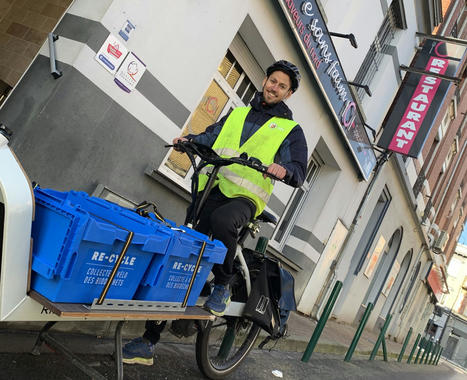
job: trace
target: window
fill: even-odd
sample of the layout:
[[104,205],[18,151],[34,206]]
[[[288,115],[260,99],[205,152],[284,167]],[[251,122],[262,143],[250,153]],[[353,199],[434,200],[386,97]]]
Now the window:
[[458,22],[456,21],[451,31],[450,35],[455,38],[459,37],[458,36]]
[[451,145],[443,165],[442,169],[443,173],[448,169],[452,159],[457,153],[459,149],[458,137],[456,135],[456,137]]
[[367,224],[367,227],[362,235],[354,255],[359,256],[359,261],[354,272],[355,276],[359,273],[363,266],[369,254],[371,247],[387,210],[391,201],[391,196],[388,189],[386,187],[381,194],[379,198]]
[[322,160],[316,152],[314,152],[308,165],[306,178],[302,186],[295,190],[277,227],[273,235],[273,240],[279,244],[279,249],[282,250],[300,212],[308,194],[319,172],[320,168],[323,164]]
[[437,135],[435,137],[435,142],[440,142],[446,133],[451,121],[450,111],[448,110],[444,116],[438,129]]
[[[260,87],[264,73],[252,56],[241,37],[237,35],[219,65],[208,88],[197,107],[191,115],[182,131],[181,136],[202,133],[210,125],[216,122],[233,109],[239,106],[248,105],[256,92]],[[189,189],[192,170],[190,161],[187,156],[171,149],[161,164],[158,171],[186,189]]]
[[[354,82],[364,85],[369,85],[375,76],[383,59],[384,54],[387,47],[393,39],[396,31],[399,28],[403,28],[404,26],[405,15],[403,6],[399,0],[394,0],[391,4],[380,28],[373,42],[370,46],[369,50],[354,80]],[[361,101],[366,94],[364,88],[358,88],[357,94]]]
[[405,292],[405,294],[399,310],[399,313],[401,313],[406,304],[411,293],[415,286],[416,280],[417,280],[421,265],[421,261],[419,261],[415,267],[412,272],[412,274]]

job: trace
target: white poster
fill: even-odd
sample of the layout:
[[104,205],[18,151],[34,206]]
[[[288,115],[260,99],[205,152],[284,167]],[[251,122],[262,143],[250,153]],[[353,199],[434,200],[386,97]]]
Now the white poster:
[[391,289],[399,272],[400,268],[400,264],[396,261],[395,261],[385,284],[382,291],[383,295],[388,296]]
[[136,86],[146,69],[146,66],[134,53],[130,52],[120,67],[115,75],[114,80],[120,88],[127,92],[131,92]]
[[385,246],[386,241],[382,235],[381,235],[369,260],[366,268],[364,272],[364,275],[369,278],[370,278],[375,268],[379,258]]
[[114,35],[110,34],[94,58],[107,70],[114,75],[125,58],[128,52],[128,50],[118,38]]

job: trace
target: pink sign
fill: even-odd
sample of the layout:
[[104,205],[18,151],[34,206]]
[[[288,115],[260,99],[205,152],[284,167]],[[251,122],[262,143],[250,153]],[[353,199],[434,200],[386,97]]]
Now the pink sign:
[[[424,120],[439,86],[441,82],[441,79],[424,75],[420,79],[419,83],[411,99],[391,141],[388,147],[390,150],[404,154],[408,154],[418,132]],[[437,50],[442,41],[435,47],[438,57],[433,56],[429,60],[424,70],[438,74],[444,74],[449,66],[449,60],[441,57]]]

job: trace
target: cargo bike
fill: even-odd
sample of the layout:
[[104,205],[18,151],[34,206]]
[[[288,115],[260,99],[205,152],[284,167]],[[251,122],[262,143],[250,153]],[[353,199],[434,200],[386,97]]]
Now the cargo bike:
[[[115,349],[116,377],[123,380],[122,347],[121,333],[124,322],[130,320],[192,320],[197,330],[196,345],[196,358],[199,369],[207,377],[213,379],[223,378],[234,370],[253,347],[262,327],[270,334],[262,344],[285,335],[288,312],[295,309],[292,277],[276,261],[265,256],[266,240],[261,238],[256,250],[244,249],[244,243],[248,235],[254,236],[259,232],[259,222],[276,223],[275,217],[265,211],[240,230],[235,263],[236,272],[231,283],[232,300],[223,317],[216,317],[195,304],[201,291],[206,291],[208,276],[213,263],[223,263],[225,248],[221,243],[195,231],[197,217],[220,169],[233,163],[244,165],[264,173],[268,169],[258,160],[243,154],[239,157],[221,158],[211,148],[190,142],[177,144],[177,149],[187,154],[193,165],[191,218],[187,218],[185,225],[179,226],[161,216],[154,205],[143,203],[131,210],[81,192],[60,192],[33,186],[8,144],[11,133],[5,126],[0,124],[0,268],[0,321],[46,321],[31,352],[37,356],[43,343],[66,356],[76,366],[94,379],[104,379],[103,375],[76,356],[63,344],[49,334],[50,328],[60,321],[117,321],[114,337]],[[208,164],[212,167],[203,197],[197,197],[198,175]],[[260,272],[270,272],[265,289],[252,289],[252,284]]]

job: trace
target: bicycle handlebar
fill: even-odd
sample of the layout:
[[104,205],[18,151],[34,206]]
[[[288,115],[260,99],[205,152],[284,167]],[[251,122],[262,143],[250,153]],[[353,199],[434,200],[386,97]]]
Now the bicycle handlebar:
[[260,160],[254,157],[250,157],[244,152],[238,157],[223,158],[216,153],[211,147],[191,141],[182,141],[173,145],[164,145],[168,148],[172,147],[190,156],[198,155],[206,165],[213,165],[218,167],[231,165],[232,164],[238,164],[249,167],[262,173],[267,175],[273,179],[281,182],[282,180],[267,172],[268,167],[262,164]]

